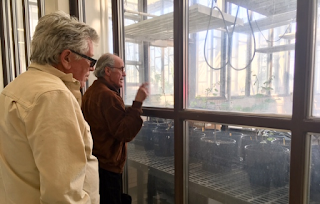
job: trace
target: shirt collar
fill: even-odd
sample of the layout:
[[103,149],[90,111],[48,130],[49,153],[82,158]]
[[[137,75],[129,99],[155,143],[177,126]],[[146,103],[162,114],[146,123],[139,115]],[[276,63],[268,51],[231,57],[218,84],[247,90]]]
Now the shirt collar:
[[35,69],[37,70],[46,72],[51,74],[61,79],[62,81],[71,83],[79,84],[80,87],[80,82],[74,78],[72,73],[65,73],[59,70],[51,65],[47,64],[44,65],[36,63],[31,63],[28,69]]
[[28,66],[28,70],[36,70],[45,72],[53,75],[59,78],[71,92],[74,96],[78,102],[81,107],[81,95],[80,88],[81,86],[79,81],[73,78],[73,74],[71,73],[69,73],[67,74],[48,64],[43,65],[35,63],[31,63],[29,67]]

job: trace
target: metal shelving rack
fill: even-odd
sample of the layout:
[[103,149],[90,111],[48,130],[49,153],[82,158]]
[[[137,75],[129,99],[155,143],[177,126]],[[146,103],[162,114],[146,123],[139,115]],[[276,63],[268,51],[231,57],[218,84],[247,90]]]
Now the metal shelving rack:
[[[153,17],[149,19],[141,21],[137,23],[125,26],[125,30],[126,38],[138,40],[148,41],[167,40],[173,40],[173,12],[159,16]],[[206,30],[208,26],[207,20],[208,21],[210,17],[210,8],[199,4],[196,4],[189,7],[189,32],[193,33]],[[210,22],[209,29],[224,29],[224,22],[222,17],[217,10],[213,10],[212,13]],[[229,14],[223,13],[226,25],[227,26],[232,25],[235,19],[235,17]],[[237,25],[243,25],[243,19],[237,19]]]
[[[234,203],[241,204],[288,204],[288,185],[281,187],[274,187],[252,186],[249,182],[248,176],[242,165],[234,165],[233,169],[229,172],[217,173],[210,172],[202,169],[202,165],[201,162],[193,162],[189,164],[189,189],[200,195],[213,199],[226,204],[230,204]],[[128,147],[129,152],[128,157],[128,162],[129,166],[135,167],[137,170],[147,168],[149,173],[158,178],[166,180],[168,182],[172,182],[174,177],[174,157],[163,157],[155,156],[152,150],[148,151],[136,149],[133,144],[129,144]]]

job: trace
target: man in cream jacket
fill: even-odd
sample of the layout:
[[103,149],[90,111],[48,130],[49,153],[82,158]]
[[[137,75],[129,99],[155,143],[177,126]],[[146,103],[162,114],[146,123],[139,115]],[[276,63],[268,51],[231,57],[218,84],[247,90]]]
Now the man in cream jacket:
[[98,42],[98,36],[95,30],[62,12],[56,12],[40,18],[34,34],[31,46],[31,64],[26,72],[19,76],[5,87],[0,96],[0,203],[7,204],[51,204],[55,203],[64,204],[99,204],[99,184],[97,159],[92,154],[92,140],[89,127],[84,119],[80,108],[81,96],[80,89],[88,78],[89,72],[94,70],[96,60],[92,59],[93,53],[93,43]]

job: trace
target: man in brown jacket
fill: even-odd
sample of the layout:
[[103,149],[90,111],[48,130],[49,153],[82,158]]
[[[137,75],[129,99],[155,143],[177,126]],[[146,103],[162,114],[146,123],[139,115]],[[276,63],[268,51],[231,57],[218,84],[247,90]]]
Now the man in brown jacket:
[[90,126],[93,139],[93,154],[98,158],[99,164],[100,190],[100,204],[116,204],[127,203],[123,199],[129,197],[122,194],[122,174],[127,154],[127,143],[134,139],[141,127],[143,122],[140,116],[142,112],[142,104],[148,95],[147,83],[142,84],[139,88],[132,106],[126,109],[123,100],[119,94],[119,90],[123,85],[123,80],[126,75],[123,59],[115,55],[107,53],[101,56],[98,61],[94,73],[97,78],[84,94],[82,104],[82,110],[85,118]]

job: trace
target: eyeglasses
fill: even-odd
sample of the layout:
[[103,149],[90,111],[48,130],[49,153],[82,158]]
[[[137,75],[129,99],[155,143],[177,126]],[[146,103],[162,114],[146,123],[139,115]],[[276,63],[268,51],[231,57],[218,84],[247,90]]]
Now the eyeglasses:
[[122,71],[122,73],[125,72],[125,67],[124,66],[122,67],[109,67],[112,68],[118,69]]
[[90,60],[90,67],[94,67],[94,66],[96,63],[98,61],[86,55],[82,54],[70,49],[70,51],[86,59]]

